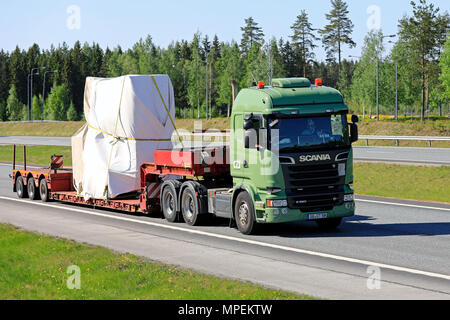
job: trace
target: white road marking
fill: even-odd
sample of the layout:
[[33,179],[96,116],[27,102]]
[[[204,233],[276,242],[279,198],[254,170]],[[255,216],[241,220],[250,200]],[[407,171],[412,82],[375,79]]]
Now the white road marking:
[[359,199],[355,199],[355,201],[366,202],[372,203],[383,204],[399,206],[411,207],[425,209],[429,209],[446,211],[450,211],[450,208],[432,207],[419,205],[407,204],[391,202],[380,201],[374,200]]
[[368,161],[387,162],[406,162],[422,164],[436,164],[434,163],[443,164],[449,164],[450,162],[448,161],[427,160],[423,160],[405,159],[377,159],[371,158],[359,157],[355,154],[354,159],[356,161],[360,161],[364,160]]
[[40,202],[34,202],[6,197],[0,196],[0,199],[22,203],[38,205],[62,210],[66,210],[81,213],[113,219],[147,225],[167,229],[185,232],[205,236],[228,240],[275,249],[292,252],[320,257],[370,266],[375,266],[381,268],[410,273],[425,276],[450,280],[450,276],[431,272],[396,266],[369,261],[351,258],[329,254],[279,245],[256,241],[247,239],[239,238],[218,234],[196,230],[183,228],[171,225],[166,225],[158,223],[147,221],[138,220],[127,217],[114,216],[97,212],[73,208],[63,207]]

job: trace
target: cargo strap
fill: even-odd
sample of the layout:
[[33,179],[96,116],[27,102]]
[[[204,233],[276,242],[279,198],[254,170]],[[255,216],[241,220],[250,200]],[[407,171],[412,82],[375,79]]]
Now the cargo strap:
[[153,75],[151,75],[151,77],[160,97],[163,104],[165,108],[171,122],[176,133],[181,144],[183,149],[184,149],[184,146],[181,137],[178,132],[177,127],[176,129],[175,123],[166,104],[158,86],[155,79]]

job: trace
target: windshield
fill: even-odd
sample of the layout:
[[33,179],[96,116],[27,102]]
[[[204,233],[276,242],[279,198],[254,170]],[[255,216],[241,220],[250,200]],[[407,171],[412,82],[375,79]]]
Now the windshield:
[[341,114],[303,118],[292,118],[272,119],[268,121],[272,131],[272,137],[277,133],[272,130],[278,130],[279,142],[279,152],[294,152],[306,149],[316,149],[325,147],[330,148],[335,148],[346,147],[350,145],[348,136],[346,115]]

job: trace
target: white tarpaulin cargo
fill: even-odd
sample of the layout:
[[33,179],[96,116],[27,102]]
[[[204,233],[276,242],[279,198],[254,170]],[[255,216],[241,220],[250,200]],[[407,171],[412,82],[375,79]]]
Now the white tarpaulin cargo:
[[165,75],[143,76],[132,75],[116,78],[87,78],[85,88],[84,111],[87,124],[72,137],[72,145],[74,184],[77,192],[86,199],[111,199],[123,194],[136,191],[140,188],[139,168],[142,163],[154,161],[154,149],[169,149],[173,146],[170,141],[174,128],[173,122],[175,111],[173,87],[169,77]]

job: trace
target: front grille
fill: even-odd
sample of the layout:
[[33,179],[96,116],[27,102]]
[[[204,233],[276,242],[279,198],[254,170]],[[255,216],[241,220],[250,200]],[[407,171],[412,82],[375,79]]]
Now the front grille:
[[330,210],[335,206],[344,203],[344,192],[345,176],[339,176],[338,167],[337,163],[330,164],[298,165],[283,165],[283,169],[286,183],[286,190],[288,198],[288,206],[292,209],[299,209],[303,212],[310,212]]

